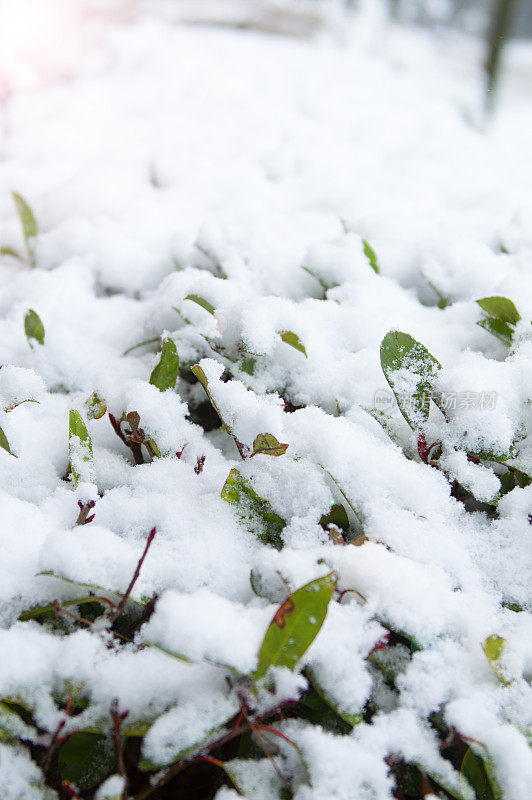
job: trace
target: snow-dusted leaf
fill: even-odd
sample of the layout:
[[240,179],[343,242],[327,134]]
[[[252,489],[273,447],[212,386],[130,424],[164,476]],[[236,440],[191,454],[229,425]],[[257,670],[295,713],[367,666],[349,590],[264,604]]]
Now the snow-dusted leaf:
[[300,352],[307,357],[307,353],[305,347],[301,341],[298,335],[291,331],[281,331],[280,334],[282,341],[289,345]]
[[162,392],[175,387],[179,372],[179,358],[175,342],[170,338],[166,338],[162,344],[162,350],[160,360],[153,370],[151,374],[149,383],[157,387]]
[[376,274],[380,274],[377,257],[375,252],[369,243],[365,240],[363,240],[363,248],[364,254],[368,260],[371,267]]
[[258,800],[279,800],[282,796],[283,784],[272,762],[267,759],[243,759],[239,758],[224,763],[224,767],[227,774],[240,795]]
[[202,297],[195,294],[189,294],[184,298],[193,302],[200,306],[210,314],[214,316],[215,310],[211,303],[210,303]]
[[325,619],[336,581],[334,571],[327,575],[312,581],[291,594],[278,608],[267,630],[259,652],[257,668],[254,677],[255,684],[263,678],[271,667],[287,667],[293,670],[318,634]]
[[423,345],[414,339],[408,334],[397,331],[391,331],[386,335],[381,344],[380,355],[383,372],[397,400],[398,405],[405,419],[413,430],[419,429],[423,423],[428,419],[434,379],[441,366]]
[[505,639],[495,634],[494,634],[485,639],[485,640],[482,644],[482,648],[492,670],[499,680],[505,685],[509,685],[509,682],[505,676],[501,661],[506,644]]
[[349,709],[346,704],[340,702],[334,692],[328,688],[322,677],[321,680],[316,673],[307,667],[306,672],[312,685],[317,693],[331,710],[341,719],[350,726],[354,727],[362,722],[363,717],[361,709]]
[[86,415],[89,420],[98,419],[102,418],[105,415],[107,408],[105,400],[99,396],[97,392],[94,392],[85,402]]
[[257,494],[249,481],[234,467],[230,472],[222,490],[221,497],[233,507],[240,522],[252,533],[265,543],[271,545],[277,549],[281,549],[283,545],[281,534],[287,522],[274,512],[269,502]]
[[69,414],[69,445],[71,469],[74,483],[77,486],[79,482],[92,482],[94,478],[94,472],[92,442],[84,421],[80,414],[77,410],[71,410]]
[[34,214],[30,206],[20,194],[13,192],[12,194],[21,224],[29,262],[32,267],[35,267],[34,244],[34,240],[38,233],[38,228]]
[[263,433],[258,435],[254,441],[252,457],[258,454],[263,454],[277,457],[283,455],[287,450],[289,445],[280,443],[273,434]]
[[24,326],[26,337],[30,345],[33,349],[33,341],[37,341],[39,345],[44,345],[45,335],[45,331],[44,326],[38,314],[33,309],[29,309],[26,313],[24,319]]
[[61,779],[73,783],[82,791],[91,789],[99,785],[111,772],[115,763],[115,752],[112,740],[102,734],[90,731],[81,731],[69,737],[61,746],[58,753],[58,762]]

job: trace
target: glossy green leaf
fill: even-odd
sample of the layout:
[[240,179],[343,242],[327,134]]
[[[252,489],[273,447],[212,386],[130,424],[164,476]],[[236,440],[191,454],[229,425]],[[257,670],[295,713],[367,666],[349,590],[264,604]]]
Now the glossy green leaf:
[[281,331],[280,335],[283,342],[289,345],[297,350],[307,357],[307,353],[305,347],[301,341],[298,335],[291,331]]
[[413,430],[419,429],[424,422],[428,419],[434,379],[441,366],[423,345],[407,334],[397,331],[391,331],[385,337],[382,342],[380,351],[381,363],[384,374],[396,398],[400,410],[407,422]]
[[487,317],[477,322],[478,325],[497,338],[507,346],[510,347],[512,343],[514,331],[512,327],[506,322],[491,317]]
[[505,639],[494,634],[487,638],[482,644],[482,648],[492,670],[499,680],[505,685],[509,685],[509,681],[505,678],[501,660],[506,644]]
[[259,454],[263,454],[277,457],[283,455],[287,450],[289,445],[280,443],[273,434],[266,433],[258,435],[254,441],[253,446],[253,451],[252,456]]
[[99,396],[96,392],[94,392],[85,402],[86,415],[89,420],[98,419],[102,418],[105,415],[107,408],[105,400]]
[[195,294],[189,294],[184,298],[193,302],[200,306],[210,314],[214,316],[215,310],[211,303],[210,303],[202,297]]
[[463,759],[460,772],[460,776],[465,796],[468,787],[473,790],[475,800],[502,800],[503,796],[493,776],[493,769],[487,756],[482,758],[469,747]]
[[21,224],[29,261],[31,266],[35,267],[35,259],[33,245],[33,240],[38,234],[38,227],[32,210],[29,205],[20,194],[13,192],[12,194]]
[[113,770],[115,762],[115,753],[112,741],[98,732],[82,731],[71,736],[61,745],[58,754],[58,764],[62,781],[69,781],[77,786],[79,790],[84,791],[89,790],[99,785]]
[[94,472],[92,442],[83,419],[77,410],[71,410],[69,414],[69,446],[71,470],[74,482],[76,486],[81,482],[93,482],[94,478]]
[[11,452],[9,443],[5,434],[1,427],[0,429],[0,447],[7,451],[10,455],[14,455]]
[[274,512],[269,502],[261,497],[255,492],[248,479],[244,478],[237,469],[232,468],[222,490],[221,497],[233,507],[240,522],[252,533],[265,543],[279,549],[283,546],[282,532],[287,522]]
[[286,667],[293,670],[316,637],[324,622],[335,585],[335,573],[331,572],[327,575],[312,581],[291,594],[278,608],[267,630],[259,652],[257,668],[254,677],[255,684],[264,677],[271,667]]
[[375,252],[368,242],[365,240],[363,240],[363,246],[364,254],[368,260],[371,267],[377,275],[380,273],[377,257]]
[[493,296],[480,299],[476,301],[480,308],[491,317],[515,325],[521,318],[519,313],[516,307],[512,301],[505,297],[499,296]]
[[170,338],[166,338],[162,344],[162,351],[160,359],[151,374],[149,383],[157,387],[162,392],[175,387],[179,372],[179,358],[175,342]]
[[24,318],[24,327],[26,336],[29,344],[33,348],[32,340],[37,341],[39,345],[44,345],[45,335],[45,331],[44,326],[38,314],[32,309],[28,309]]

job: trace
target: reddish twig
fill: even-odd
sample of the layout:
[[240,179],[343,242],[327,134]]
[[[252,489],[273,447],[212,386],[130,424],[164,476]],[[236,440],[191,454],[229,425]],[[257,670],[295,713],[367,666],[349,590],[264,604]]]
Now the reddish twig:
[[139,576],[144,561],[147,555],[149,549],[156,535],[156,527],[153,527],[148,536],[147,542],[142,555],[138,562],[135,572],[125,593],[116,609],[112,618],[111,627],[119,616],[123,611],[126,605],[130,595]]
[[123,722],[127,717],[129,713],[128,711],[120,713],[118,702],[116,698],[112,701],[111,708],[111,714],[113,725],[113,737],[118,773],[124,780],[124,784],[121,796],[121,800],[127,800],[128,794],[128,785],[129,785],[123,752],[121,728]]
[[51,761],[56,749],[67,737],[61,737],[61,733],[66,725],[71,713],[73,701],[73,698],[70,696],[64,711],[64,716],[60,721],[52,737],[50,744],[47,749],[42,760],[41,767],[44,775],[46,774],[50,767]]
[[83,525],[87,524],[93,521],[95,514],[89,516],[90,512],[95,506],[95,501],[92,500],[85,503],[79,499],[78,504],[80,511],[78,517],[76,521],[76,526]]

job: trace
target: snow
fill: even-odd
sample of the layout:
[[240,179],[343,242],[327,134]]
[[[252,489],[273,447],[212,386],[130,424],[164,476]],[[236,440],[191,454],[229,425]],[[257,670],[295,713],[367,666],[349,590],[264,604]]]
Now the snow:
[[[76,717],[75,726],[109,726],[109,706],[116,697],[131,722],[151,723],[142,754],[155,764],[169,763],[181,752],[200,745],[240,710],[235,683],[252,674],[267,626],[285,595],[334,568],[342,592],[294,676],[275,671],[275,695],[257,699],[259,706],[295,698],[308,687],[302,668],[341,713],[359,714],[371,697],[377,713],[343,737],[299,719],[281,723],[302,752],[307,775],[292,747],[282,742],[280,762],[295,784],[294,800],[391,800],[393,785],[389,755],[420,765],[455,790],[460,779],[439,751],[439,740],[426,719],[437,711],[459,734],[482,742],[505,800],[523,800],[532,781],[531,487],[516,487],[497,502],[503,468],[465,455],[487,453],[531,474],[532,367],[531,201],[529,44],[515,49],[494,119],[482,118],[478,42],[466,37],[389,24],[377,2],[352,18],[323,13],[329,24],[311,39],[182,24],[193,5],[173,15],[146,1],[122,16],[121,3],[79,4],[79,15],[61,0],[42,0],[62,23],[36,51],[27,36],[0,53],[0,78],[6,77],[0,164],[0,245],[26,252],[10,191],[18,191],[30,202],[39,225],[35,270],[8,255],[0,255],[0,423],[13,455],[0,448],[2,527],[0,533],[0,698],[19,698],[30,706],[44,737],[52,735],[63,716],[55,700],[68,684],[81,685],[90,705]],[[423,428],[428,444],[441,443],[440,470],[417,458],[417,440],[394,403],[388,410],[393,440],[370,414],[376,393],[389,389],[379,361],[379,343],[389,330],[409,332],[439,361],[435,391],[457,399],[443,414],[433,405]],[[33,606],[76,598],[88,583],[107,595],[126,592],[153,526],[157,531],[131,595],[137,604],[157,595],[156,609],[131,642],[119,647],[101,624],[66,634],[17,616]],[[163,456],[137,466],[105,416],[87,421],[95,462],[76,489],[69,479],[68,415],[96,391],[117,419],[134,410]],[[220,495],[229,471],[235,466],[286,523],[281,551],[261,543]],[[3,800],[48,800],[39,769],[22,746],[1,742],[0,779]],[[510,350],[476,324],[482,317],[475,299],[499,294],[513,299],[521,315]],[[397,662],[396,693],[382,681],[369,655],[390,627],[414,643]],[[182,367],[176,390],[163,392],[148,383],[164,335],[174,339]],[[354,530],[367,538],[360,547],[333,545],[319,523],[334,502],[345,504]],[[267,762],[256,776],[242,758],[234,764],[249,800],[275,798],[278,782]],[[229,431],[204,429],[192,411],[208,398],[189,373],[194,363],[202,365],[211,395]],[[233,437],[249,449],[260,432],[289,445],[285,455],[240,459]],[[505,639],[502,683],[491,668],[480,645],[493,633]],[[45,345],[28,345],[22,320],[31,307],[46,327]],[[98,789],[97,800],[120,796],[122,778],[115,774]],[[95,500],[94,521],[77,527],[78,501]],[[453,479],[473,494],[476,504],[468,508],[450,492]],[[380,274],[373,272],[362,247],[366,239],[376,251]],[[307,355],[281,339],[285,330],[297,334]],[[209,301],[216,315],[186,299],[191,293]],[[233,800],[236,793],[224,786],[216,800]],[[244,358],[255,359],[252,374],[241,367]],[[60,32],[69,47],[54,46]]]

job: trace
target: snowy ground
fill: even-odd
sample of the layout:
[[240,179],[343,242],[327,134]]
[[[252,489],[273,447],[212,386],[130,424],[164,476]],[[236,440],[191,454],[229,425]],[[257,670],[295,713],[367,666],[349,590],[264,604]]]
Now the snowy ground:
[[[290,747],[283,756],[297,800],[384,800],[394,795],[388,755],[420,765],[458,797],[473,797],[441,754],[428,716],[439,710],[450,729],[482,743],[504,800],[525,800],[532,784],[532,559],[531,536],[532,486],[509,491],[496,508],[458,502],[445,475],[416,458],[416,439],[395,407],[390,425],[397,445],[369,413],[378,390],[390,391],[379,361],[379,344],[389,330],[405,331],[424,344],[441,364],[438,388],[458,398],[447,425],[434,407],[425,434],[444,443],[446,471],[482,502],[491,501],[501,487],[493,467],[467,461],[464,451],[506,453],[520,438],[519,468],[531,475],[532,319],[532,195],[530,54],[522,44],[494,120],[482,123],[477,45],[471,42],[386,26],[377,14],[356,18],[307,41],[237,31],[172,25],[146,12],[122,24],[88,20],[36,86],[33,71],[16,70],[18,84],[4,108],[0,188],[0,246],[25,250],[10,191],[28,199],[39,223],[35,270],[7,255],[0,259],[0,364],[0,390],[5,408],[28,397],[39,400],[2,414],[1,426],[17,459],[0,448],[2,526],[0,533],[0,698],[19,698],[33,710],[41,732],[54,732],[63,716],[53,699],[64,683],[82,684],[90,703],[81,720],[87,728],[106,716],[115,696],[132,721],[157,719],[145,739],[144,754],[154,763],[165,764],[237,713],[238,702],[225,683],[228,668],[251,674],[264,632],[284,592],[279,574],[293,590],[335,568],[340,586],[358,592],[331,604],[325,624],[303,661],[335,704],[355,715],[371,700],[377,713],[342,737],[302,721],[287,721],[284,730],[301,748],[309,774],[298,773]],[[42,572],[124,593],[153,526],[158,529],[132,596],[161,598],[135,642],[154,642],[193,660],[183,664],[154,648],[108,647],[106,634],[89,628],[64,637],[35,621],[16,621],[25,608],[71,596],[67,587]],[[96,390],[115,416],[135,410],[164,457],[136,467],[105,416],[87,423],[94,447],[95,483],[74,488],[68,481],[68,414]],[[232,467],[238,468],[286,522],[281,551],[260,543],[219,494]],[[237,439],[250,447],[258,433],[268,432],[289,445],[286,455],[241,460],[232,438],[220,429],[206,432],[186,415],[205,398],[186,367],[201,360],[216,403]],[[22,747],[0,743],[1,800],[46,798],[37,770]],[[482,315],[475,299],[495,295],[510,297],[521,312],[512,351],[476,324]],[[162,393],[147,383],[160,347],[124,350],[167,331],[175,340],[183,368],[175,390]],[[417,644],[390,690],[367,658],[389,627]],[[367,541],[360,547],[334,545],[318,522],[333,502],[344,502],[339,486],[355,508]],[[22,321],[28,308],[36,309],[46,329],[45,344],[29,346]],[[480,645],[493,633],[505,639],[500,680]],[[272,800],[278,789],[271,775],[247,784],[249,800]],[[77,501],[98,496],[93,523],[76,527]],[[375,249],[381,274],[373,272],[363,251],[363,238]],[[280,340],[286,330],[296,332],[308,356]],[[241,369],[243,350],[257,355],[253,376]],[[191,294],[207,299],[216,315],[184,298]],[[306,683],[284,677],[286,698]],[[266,591],[259,598],[249,585],[252,571]],[[193,471],[200,456],[206,456],[203,473]],[[218,800],[234,798],[226,787]]]

